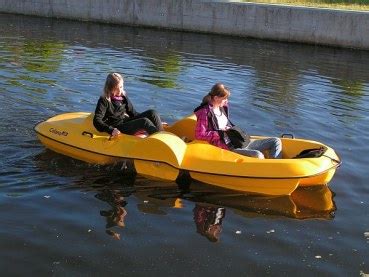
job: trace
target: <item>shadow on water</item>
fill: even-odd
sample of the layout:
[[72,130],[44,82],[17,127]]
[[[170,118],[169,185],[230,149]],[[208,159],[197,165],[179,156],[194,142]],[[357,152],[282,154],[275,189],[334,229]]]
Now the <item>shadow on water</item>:
[[193,182],[188,189],[182,189],[173,183],[148,180],[134,174],[122,174],[121,165],[107,166],[94,166],[45,150],[34,158],[36,166],[40,169],[54,175],[73,178],[70,182],[59,188],[61,189],[86,191],[94,193],[96,198],[108,204],[108,209],[97,211],[106,221],[106,233],[119,240],[121,235],[113,227],[125,227],[125,218],[129,212],[128,202],[137,202],[137,210],[144,214],[167,215],[169,208],[184,208],[190,204],[194,205],[193,216],[197,231],[212,241],[218,240],[222,222],[226,217],[226,210],[230,210],[237,214],[247,218],[262,217],[285,217],[299,219],[332,219],[336,210],[336,206],[333,199],[335,194],[326,186],[299,188],[289,196],[274,196],[252,195],[224,189],[211,186],[197,182]]

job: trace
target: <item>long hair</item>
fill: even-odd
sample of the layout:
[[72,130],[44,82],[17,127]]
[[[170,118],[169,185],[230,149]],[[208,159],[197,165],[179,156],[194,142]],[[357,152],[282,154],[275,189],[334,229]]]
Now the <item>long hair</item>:
[[103,96],[108,100],[110,100],[111,92],[118,86],[120,81],[123,81],[123,78],[121,74],[117,73],[109,73],[107,77],[105,83],[103,91]]
[[211,101],[215,96],[223,98],[224,97],[228,97],[230,96],[230,92],[228,88],[221,83],[216,83],[211,89],[209,93],[203,98],[202,103],[203,104],[209,104]]

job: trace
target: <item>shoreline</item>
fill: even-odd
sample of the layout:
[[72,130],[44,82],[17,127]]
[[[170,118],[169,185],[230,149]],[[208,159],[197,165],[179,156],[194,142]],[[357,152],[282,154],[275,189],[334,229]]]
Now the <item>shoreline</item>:
[[279,41],[369,50],[369,12],[363,11],[341,10],[324,8],[306,7],[274,4],[233,2],[213,2],[202,0],[114,0],[107,6],[103,0],[22,0],[15,2],[11,0],[0,0],[0,12],[7,13],[66,19],[133,26],[150,27],[180,31],[227,35]]

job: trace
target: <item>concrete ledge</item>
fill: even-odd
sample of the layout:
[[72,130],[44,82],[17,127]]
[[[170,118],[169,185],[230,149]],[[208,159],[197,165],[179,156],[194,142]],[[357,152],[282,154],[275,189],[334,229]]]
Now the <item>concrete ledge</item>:
[[233,35],[236,36],[325,45],[369,50],[369,12],[363,12],[294,7],[286,6],[248,3],[218,2],[195,0],[65,0],[0,0],[0,12],[61,18],[110,23],[151,27],[188,31]]

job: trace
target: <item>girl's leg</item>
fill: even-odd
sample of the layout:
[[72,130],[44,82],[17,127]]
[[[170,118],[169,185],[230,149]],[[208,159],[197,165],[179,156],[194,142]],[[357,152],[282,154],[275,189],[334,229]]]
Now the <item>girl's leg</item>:
[[120,130],[123,133],[127,134],[132,135],[138,131],[139,130],[144,129],[148,134],[152,134],[157,132],[158,130],[151,121],[147,118],[136,118],[129,121],[127,121],[116,126],[116,128]]
[[232,150],[233,152],[246,156],[262,159],[264,159],[264,157],[263,153],[257,150],[255,150],[244,148],[240,148]]
[[257,150],[261,152],[265,151],[269,151],[269,154],[271,158],[281,158],[282,144],[280,139],[275,137],[271,137],[273,138],[260,139],[252,141],[246,148],[248,150]]
[[161,120],[159,115],[155,110],[151,109],[146,111],[145,111],[134,118],[148,118],[154,125],[159,131],[163,131],[162,121]]

